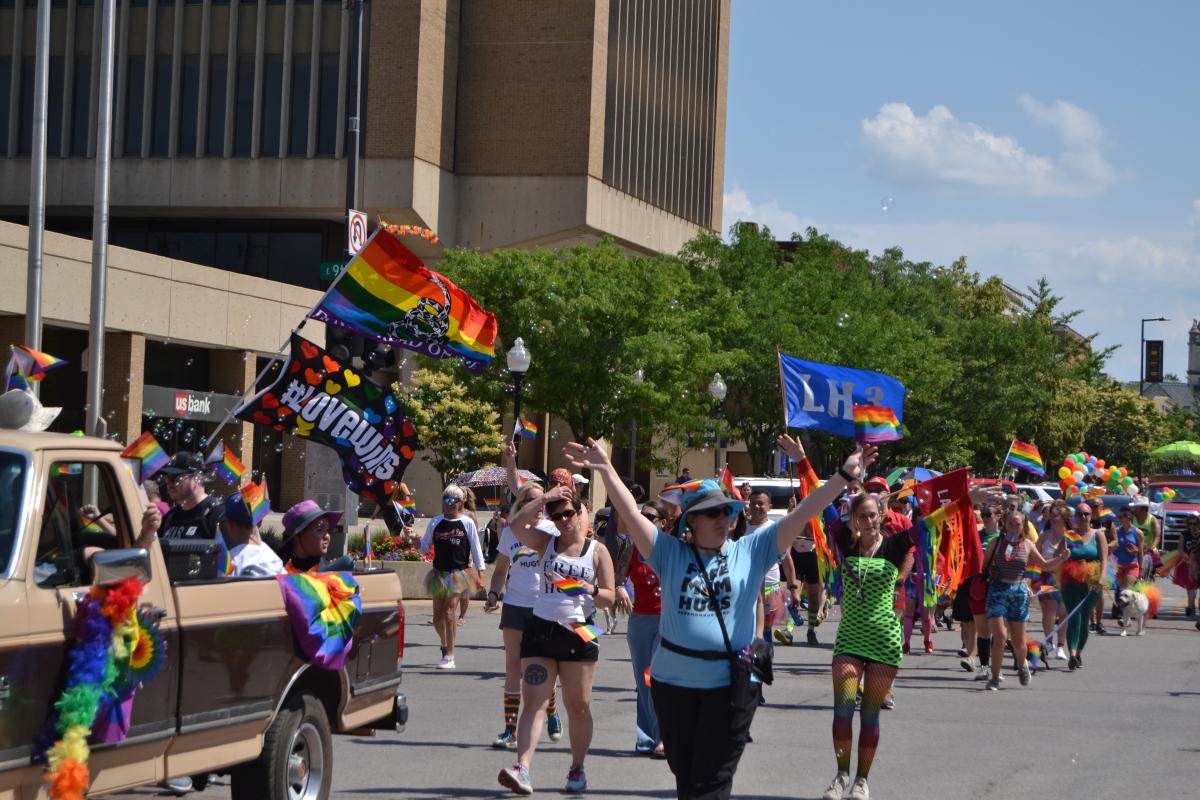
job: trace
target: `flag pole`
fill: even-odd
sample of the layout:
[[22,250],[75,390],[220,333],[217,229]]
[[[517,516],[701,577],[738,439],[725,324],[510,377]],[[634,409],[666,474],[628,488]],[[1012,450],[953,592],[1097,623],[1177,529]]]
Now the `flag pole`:
[[[777,343],[776,349],[778,373],[781,396],[781,403],[783,423],[784,429],[786,434],[788,428],[787,423],[787,404],[786,393],[780,348]],[[793,471],[789,458],[789,462],[786,466],[786,470],[789,482],[789,491],[794,497],[795,491],[793,476]]]
[[1001,463],[997,479],[999,482],[1002,478],[1003,470],[1008,458],[1011,453],[1016,440],[1011,440],[1010,445],[1007,452],[1004,458]]

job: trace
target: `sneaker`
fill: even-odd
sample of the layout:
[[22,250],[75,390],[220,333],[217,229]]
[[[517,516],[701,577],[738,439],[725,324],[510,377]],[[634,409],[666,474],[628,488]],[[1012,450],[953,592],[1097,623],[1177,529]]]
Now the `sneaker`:
[[456,669],[456,666],[454,658],[450,656],[446,656],[441,659],[436,666],[437,669],[448,670]]
[[869,792],[866,778],[862,777],[857,777],[847,797],[851,800],[869,800]]
[[1019,681],[1022,686],[1026,686],[1030,683],[1031,675],[1030,668],[1026,665],[1018,669],[1018,673]]
[[1068,662],[1068,667],[1069,671],[1074,671],[1078,668],[1079,664],[1077,656],[1071,655]]
[[815,646],[819,644],[817,636],[814,629],[810,627],[807,632],[807,635],[806,639],[809,646]]
[[1003,681],[1003,676],[993,677],[989,679],[985,686],[985,690],[997,691],[1000,687],[1001,682]]
[[1054,659],[1059,660],[1067,660],[1068,656],[1065,651],[1063,647],[1058,646],[1055,651]]
[[969,655],[969,651],[965,648],[959,648],[955,654],[961,658],[967,658]]
[[528,768],[516,763],[511,767],[502,769],[498,776],[498,782],[515,793],[521,795],[531,795],[533,791]]
[[160,784],[160,787],[170,792],[176,796],[183,796],[194,791],[194,786],[191,777],[187,776],[177,778],[169,779]]
[[974,673],[978,671],[980,665],[978,659],[973,656],[968,656],[965,650],[961,650],[958,652],[964,656],[960,661],[960,666],[966,671],[970,673]]
[[906,642],[902,646],[902,650],[903,654],[910,654],[910,644]]
[[1185,606],[1185,617],[1190,618],[1195,616],[1195,606]]
[[587,790],[587,783],[585,771],[582,766],[573,766],[569,769],[564,790],[568,792],[581,792]]
[[558,713],[547,716],[547,728],[548,736],[551,742],[558,742],[562,737],[563,732],[561,718]]
[[990,671],[989,666],[981,663],[974,678],[975,681],[980,681],[990,679]]
[[505,731],[495,737],[492,746],[496,749],[516,749],[517,745],[517,739],[515,733]]
[[850,775],[846,772],[838,772],[822,796],[822,800],[842,800],[843,797],[850,783]]
[[894,710],[896,706],[896,701],[892,692],[889,691],[882,704],[882,708],[885,710]]
[[774,638],[781,643],[790,646],[793,642],[793,637],[792,633],[784,628],[776,628],[773,633]]

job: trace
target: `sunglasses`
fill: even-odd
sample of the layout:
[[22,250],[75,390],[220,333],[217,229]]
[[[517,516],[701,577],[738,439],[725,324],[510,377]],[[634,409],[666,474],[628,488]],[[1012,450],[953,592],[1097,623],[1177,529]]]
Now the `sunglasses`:
[[658,520],[659,518],[657,514],[649,513],[642,512],[641,515],[648,520],[654,522]]
[[443,497],[442,502],[445,504],[455,504],[461,502],[461,500],[457,498],[449,497]]
[[549,519],[553,522],[557,522],[570,519],[576,515],[576,511],[572,509],[565,509],[549,516]]
[[1091,516],[1091,511],[1077,510],[1076,513],[1077,516],[1082,516],[1084,517]]
[[981,516],[984,517],[990,517],[994,516],[994,512],[990,510],[985,510],[981,512]]
[[722,506],[714,507],[700,510],[692,512],[710,519],[715,519],[730,516],[731,510],[729,506],[723,505]]

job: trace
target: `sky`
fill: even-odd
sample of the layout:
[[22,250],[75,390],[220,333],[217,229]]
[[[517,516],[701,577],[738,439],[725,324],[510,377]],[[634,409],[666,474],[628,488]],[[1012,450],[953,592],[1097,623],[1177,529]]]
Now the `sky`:
[[1083,312],[1070,324],[1101,348],[1120,344],[1106,370],[1122,382],[1138,379],[1140,319],[1167,316],[1169,323],[1146,323],[1146,338],[1165,340],[1165,372],[1187,379],[1187,332],[1200,309],[1200,4],[1191,0],[1011,2],[732,0],[723,227],[744,219],[767,225],[779,240],[810,226],[850,246],[875,252],[898,246],[909,260],[947,264],[964,255],[970,268],[1023,290],[1045,275],[1066,309]]

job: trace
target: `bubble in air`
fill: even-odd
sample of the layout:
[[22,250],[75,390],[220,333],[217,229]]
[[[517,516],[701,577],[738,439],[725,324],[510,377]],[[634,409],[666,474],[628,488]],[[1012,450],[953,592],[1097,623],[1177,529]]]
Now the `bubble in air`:
[[838,316],[836,324],[839,328],[843,328],[847,327],[851,319],[850,315],[846,313],[843,313]]
[[891,197],[885,197],[880,199],[880,204],[881,210],[885,211],[889,211],[895,207],[895,199]]
[[1079,758],[1079,753],[1076,752],[1071,754],[1070,761],[1071,765],[1074,766],[1078,764]]
[[195,362],[195,359],[190,357],[185,360],[185,365],[189,367],[193,366]]
[[284,449],[283,443],[277,443],[274,448],[276,453],[282,453]]

